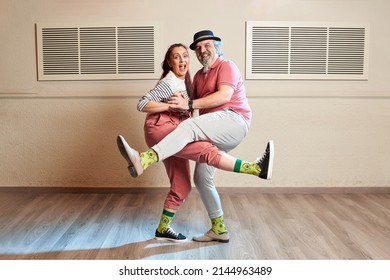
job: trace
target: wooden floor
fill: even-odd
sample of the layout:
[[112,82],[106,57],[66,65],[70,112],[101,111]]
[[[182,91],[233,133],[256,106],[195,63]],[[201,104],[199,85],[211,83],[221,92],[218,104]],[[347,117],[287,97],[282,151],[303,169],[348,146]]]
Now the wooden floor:
[[[390,193],[319,193],[315,194],[295,193],[265,193],[252,190],[238,192],[224,189],[220,191],[225,214],[225,219],[231,235],[231,240],[228,244],[187,242],[180,244],[170,242],[162,243],[153,239],[155,229],[160,217],[166,189],[150,189],[109,192],[89,190],[80,192],[64,191],[34,191],[24,189],[17,190],[0,191],[0,259],[86,259],[179,259],[183,260],[194,259],[222,259],[310,260],[328,260],[359,259],[390,260]],[[208,231],[210,223],[195,188],[189,198],[177,214],[173,223],[173,228],[190,237]]]

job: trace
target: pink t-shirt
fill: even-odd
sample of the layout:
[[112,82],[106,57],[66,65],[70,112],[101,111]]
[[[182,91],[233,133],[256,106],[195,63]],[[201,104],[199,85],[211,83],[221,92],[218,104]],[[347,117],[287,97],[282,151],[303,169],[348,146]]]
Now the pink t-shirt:
[[234,91],[230,101],[220,106],[212,108],[200,109],[198,113],[203,114],[218,111],[224,108],[229,108],[240,114],[245,120],[249,127],[252,117],[252,113],[246,96],[245,87],[239,70],[233,61],[218,59],[205,74],[201,68],[196,74],[193,80],[194,90],[196,98],[201,98],[217,92],[220,85],[227,85],[232,87]]

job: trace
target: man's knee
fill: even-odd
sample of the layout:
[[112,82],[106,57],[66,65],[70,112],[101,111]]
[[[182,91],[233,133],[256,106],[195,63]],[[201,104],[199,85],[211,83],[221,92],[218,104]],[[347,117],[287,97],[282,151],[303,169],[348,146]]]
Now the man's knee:
[[194,178],[193,178],[195,186],[198,188],[209,188],[214,186],[214,182],[213,177],[207,176],[205,174],[201,173],[194,173]]

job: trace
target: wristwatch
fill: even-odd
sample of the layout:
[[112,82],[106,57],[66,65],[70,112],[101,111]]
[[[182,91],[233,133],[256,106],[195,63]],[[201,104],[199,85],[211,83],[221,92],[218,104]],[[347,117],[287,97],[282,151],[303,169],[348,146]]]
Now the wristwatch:
[[191,112],[193,109],[193,102],[194,101],[190,100],[188,102],[189,109],[187,110]]

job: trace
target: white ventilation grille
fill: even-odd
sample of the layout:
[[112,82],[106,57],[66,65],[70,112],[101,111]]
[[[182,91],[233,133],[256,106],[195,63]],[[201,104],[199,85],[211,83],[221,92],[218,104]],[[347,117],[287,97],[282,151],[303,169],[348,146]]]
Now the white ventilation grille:
[[327,29],[322,27],[291,27],[291,32],[290,64],[290,74],[326,74],[327,39]]
[[118,79],[156,79],[160,70],[160,66],[156,59],[158,55],[157,35],[156,26],[104,26],[82,27],[50,27],[37,25],[38,73],[38,80],[45,80]]
[[142,73],[150,73],[155,67],[155,55],[154,29],[145,27],[141,28],[128,27],[118,28],[118,48],[119,52],[118,57],[118,68],[119,73],[127,74]]
[[367,55],[365,52],[365,28],[329,28],[329,53],[328,74],[342,74],[344,73],[360,75],[364,75],[364,59]]
[[84,75],[99,74],[107,74],[112,75],[117,73],[117,69],[116,67],[117,63],[116,59],[117,55],[116,42],[116,27],[97,27],[93,28],[79,28],[80,36],[80,74]]
[[247,22],[246,76],[247,79],[357,79],[366,80],[368,75],[367,67],[368,63],[368,26],[363,24],[351,24],[347,26],[340,24],[319,24],[275,22]]
[[43,67],[41,68],[43,75],[68,75],[79,74],[79,56],[78,33],[78,28],[46,28],[42,30],[42,52],[39,52],[42,56],[41,62]]

